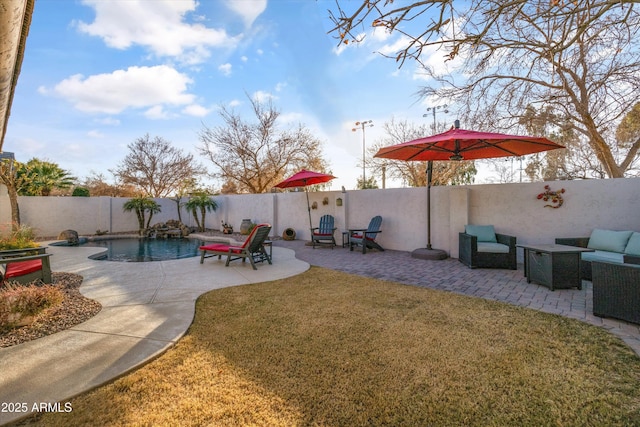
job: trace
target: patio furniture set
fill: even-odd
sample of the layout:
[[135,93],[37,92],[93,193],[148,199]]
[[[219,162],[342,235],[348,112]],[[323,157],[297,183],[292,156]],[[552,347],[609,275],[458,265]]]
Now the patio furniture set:
[[[342,245],[343,249],[347,243],[351,252],[357,246],[362,246],[362,253],[365,254],[368,249],[385,250],[376,241],[377,236],[381,232],[382,216],[374,216],[370,221],[367,228],[362,228],[350,229],[342,233]],[[333,216],[328,214],[322,216],[319,223],[319,227],[311,228],[311,239],[314,250],[317,245],[325,245],[329,246],[333,249],[337,244],[334,235],[337,228],[334,226],[335,220]]]
[[464,233],[460,233],[459,244],[459,260],[471,268],[501,268],[516,269],[516,247],[524,248],[524,273],[528,282],[535,282],[548,287],[552,290],[574,288],[582,289],[582,280],[591,281],[593,286],[593,312],[596,316],[614,318],[640,324],[640,232],[594,229],[589,237],[569,238],[557,238],[553,244],[516,244],[516,237],[495,233],[493,226],[480,226],[466,225]]
[[[524,248],[524,273],[528,283],[535,282],[548,287],[552,290],[574,288],[582,289],[582,280],[591,280],[593,285],[593,311],[596,316],[615,318],[640,324],[640,232],[594,229],[590,237],[568,238],[556,238],[554,244],[516,244],[516,237],[495,232],[493,225],[467,225],[464,232],[459,233],[459,261],[471,268],[492,268],[517,269],[516,248]],[[29,283],[36,280],[51,284],[52,278],[49,256],[44,247],[0,251],[0,283],[8,280]],[[230,245],[218,243],[200,246],[202,264],[205,258],[226,256],[226,267],[233,260],[249,261],[253,269],[257,270],[256,263],[265,261],[272,264],[272,242],[268,240],[271,224],[260,224],[255,227],[242,245]],[[343,233],[343,247],[348,243],[350,251],[361,245],[363,254],[369,249],[384,250],[375,240],[381,230],[382,216],[374,216],[366,229],[351,229]],[[331,215],[325,215],[321,218],[319,227],[311,229],[313,249],[318,245],[328,245],[333,249],[336,245],[334,219]]]

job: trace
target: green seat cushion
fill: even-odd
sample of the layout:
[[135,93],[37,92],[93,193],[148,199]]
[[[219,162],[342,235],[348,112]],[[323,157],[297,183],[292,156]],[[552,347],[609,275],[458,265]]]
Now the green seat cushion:
[[631,255],[640,256],[640,233],[636,232],[633,232],[625,248],[624,253]]
[[594,252],[583,252],[581,255],[581,259],[585,261],[601,261],[617,263],[624,263],[624,255],[620,253],[605,251],[601,251],[597,250]]
[[482,242],[497,243],[495,231],[493,225],[465,225],[465,233],[471,235],[477,236],[478,242]]
[[490,253],[509,253],[510,249],[508,245],[498,243],[486,242],[478,242],[477,247],[477,252]]
[[591,249],[614,252],[623,253],[633,232],[631,231],[617,231],[594,229],[589,239],[587,247]]

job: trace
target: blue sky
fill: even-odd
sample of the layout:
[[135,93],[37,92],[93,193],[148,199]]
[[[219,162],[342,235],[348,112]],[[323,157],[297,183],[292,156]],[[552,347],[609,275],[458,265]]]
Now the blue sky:
[[[352,132],[355,121],[373,120],[374,126],[365,130],[367,147],[382,137],[382,125],[393,118],[422,124],[431,118],[423,118],[428,102],[415,96],[423,83],[413,63],[406,63],[401,70],[393,60],[382,57],[379,52],[396,52],[394,45],[402,40],[381,31],[367,33],[362,43],[339,48],[334,38],[327,33],[331,26],[327,9],[336,9],[334,0],[231,0],[227,1],[155,0],[37,0],[21,72],[15,94],[3,150],[14,152],[20,162],[36,157],[53,161],[80,178],[94,172],[107,174],[128,154],[127,145],[143,135],[160,136],[193,155],[209,170],[212,164],[197,153],[198,135],[204,124],[210,127],[222,124],[217,112],[221,105],[231,106],[251,119],[247,96],[273,99],[274,104],[281,112],[281,124],[305,124],[323,143],[324,155],[337,178],[330,189],[353,189],[362,171],[358,166],[362,156],[362,131]],[[445,64],[438,53],[430,59],[435,65]],[[438,115],[438,121],[454,121],[454,115]],[[357,2],[342,1],[343,6],[355,6]]]

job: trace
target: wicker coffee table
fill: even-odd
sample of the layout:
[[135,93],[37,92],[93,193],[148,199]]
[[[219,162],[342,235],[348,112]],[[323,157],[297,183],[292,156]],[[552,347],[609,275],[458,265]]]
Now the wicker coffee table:
[[524,273],[528,283],[535,282],[544,286],[548,287],[552,290],[574,288],[582,289],[582,281],[580,277],[580,254],[583,252],[592,252],[592,249],[556,244],[519,244],[515,246],[524,248]]

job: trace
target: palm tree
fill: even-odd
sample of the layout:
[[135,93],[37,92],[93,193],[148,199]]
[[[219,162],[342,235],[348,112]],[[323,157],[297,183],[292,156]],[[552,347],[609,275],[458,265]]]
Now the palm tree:
[[[138,196],[127,201],[123,206],[123,210],[126,212],[134,211],[136,213],[139,225],[139,232],[141,236],[146,228],[148,228],[154,213],[157,213],[161,211],[161,207],[152,198],[145,196]],[[148,211],[149,216],[145,224],[145,218]]]
[[[216,210],[218,206],[216,202],[206,193],[197,193],[192,195],[188,202],[184,205],[188,212],[192,212],[197,225],[200,232],[205,231],[205,216],[207,211],[211,212]],[[199,211],[201,215],[201,222],[198,216]]]
[[21,170],[17,170],[19,175],[24,175],[26,183],[25,187],[21,190],[21,195],[48,196],[54,188],[63,189],[67,189],[73,186],[75,178],[68,172],[60,168],[58,164],[34,158],[25,163]]

